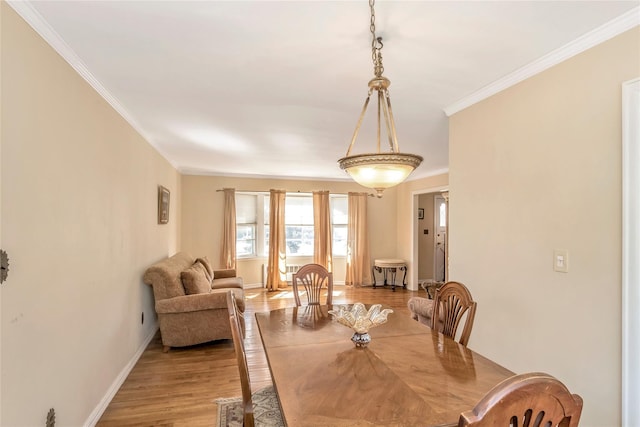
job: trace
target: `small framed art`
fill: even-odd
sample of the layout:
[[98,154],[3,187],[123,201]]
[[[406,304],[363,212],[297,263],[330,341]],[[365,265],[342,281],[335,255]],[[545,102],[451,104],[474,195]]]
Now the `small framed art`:
[[162,186],[158,186],[158,224],[167,224],[169,220],[170,197],[170,193],[168,189]]
[[423,218],[424,220],[424,210],[423,208],[419,208],[418,211],[418,219],[422,220]]

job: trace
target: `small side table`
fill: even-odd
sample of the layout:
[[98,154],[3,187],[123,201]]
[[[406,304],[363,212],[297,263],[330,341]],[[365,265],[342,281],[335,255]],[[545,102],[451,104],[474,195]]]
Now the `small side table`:
[[395,292],[396,282],[396,271],[404,271],[402,282],[402,287],[406,289],[406,283],[407,265],[405,261],[401,259],[376,259],[372,268],[373,284],[373,288],[376,288],[375,270],[383,274],[384,282],[383,286],[387,286],[388,282],[387,279],[389,274],[391,275],[392,289]]

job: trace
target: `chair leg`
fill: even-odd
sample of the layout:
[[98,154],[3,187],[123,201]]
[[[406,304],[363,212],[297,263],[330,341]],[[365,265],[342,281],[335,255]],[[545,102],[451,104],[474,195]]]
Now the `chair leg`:
[[166,344],[163,348],[163,352],[165,353],[169,352],[169,351],[171,347],[170,346],[166,346]]

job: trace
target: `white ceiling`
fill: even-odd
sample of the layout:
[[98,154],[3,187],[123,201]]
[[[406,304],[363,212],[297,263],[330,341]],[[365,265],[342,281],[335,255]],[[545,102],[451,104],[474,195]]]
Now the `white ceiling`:
[[[223,175],[347,179],[335,161],[345,155],[373,73],[368,2],[360,1],[53,1],[9,2],[154,146],[181,172]],[[448,169],[448,140],[447,115],[560,61],[639,23],[639,1],[378,1],[376,9],[377,34],[383,37],[384,74],[392,81],[390,92],[401,151],[424,156],[424,162],[410,178],[416,179]],[[374,138],[367,120],[351,154],[375,151]]]

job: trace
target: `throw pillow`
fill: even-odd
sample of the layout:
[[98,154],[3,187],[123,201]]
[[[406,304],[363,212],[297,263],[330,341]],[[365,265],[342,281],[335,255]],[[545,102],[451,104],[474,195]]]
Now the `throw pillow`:
[[205,257],[197,258],[195,262],[198,263],[202,264],[205,269],[206,276],[211,284],[214,278],[214,272],[212,268],[211,264],[206,256]]
[[181,272],[181,278],[186,294],[190,294],[207,293],[211,292],[211,284],[206,275],[205,267],[200,263],[196,262],[189,268]]

